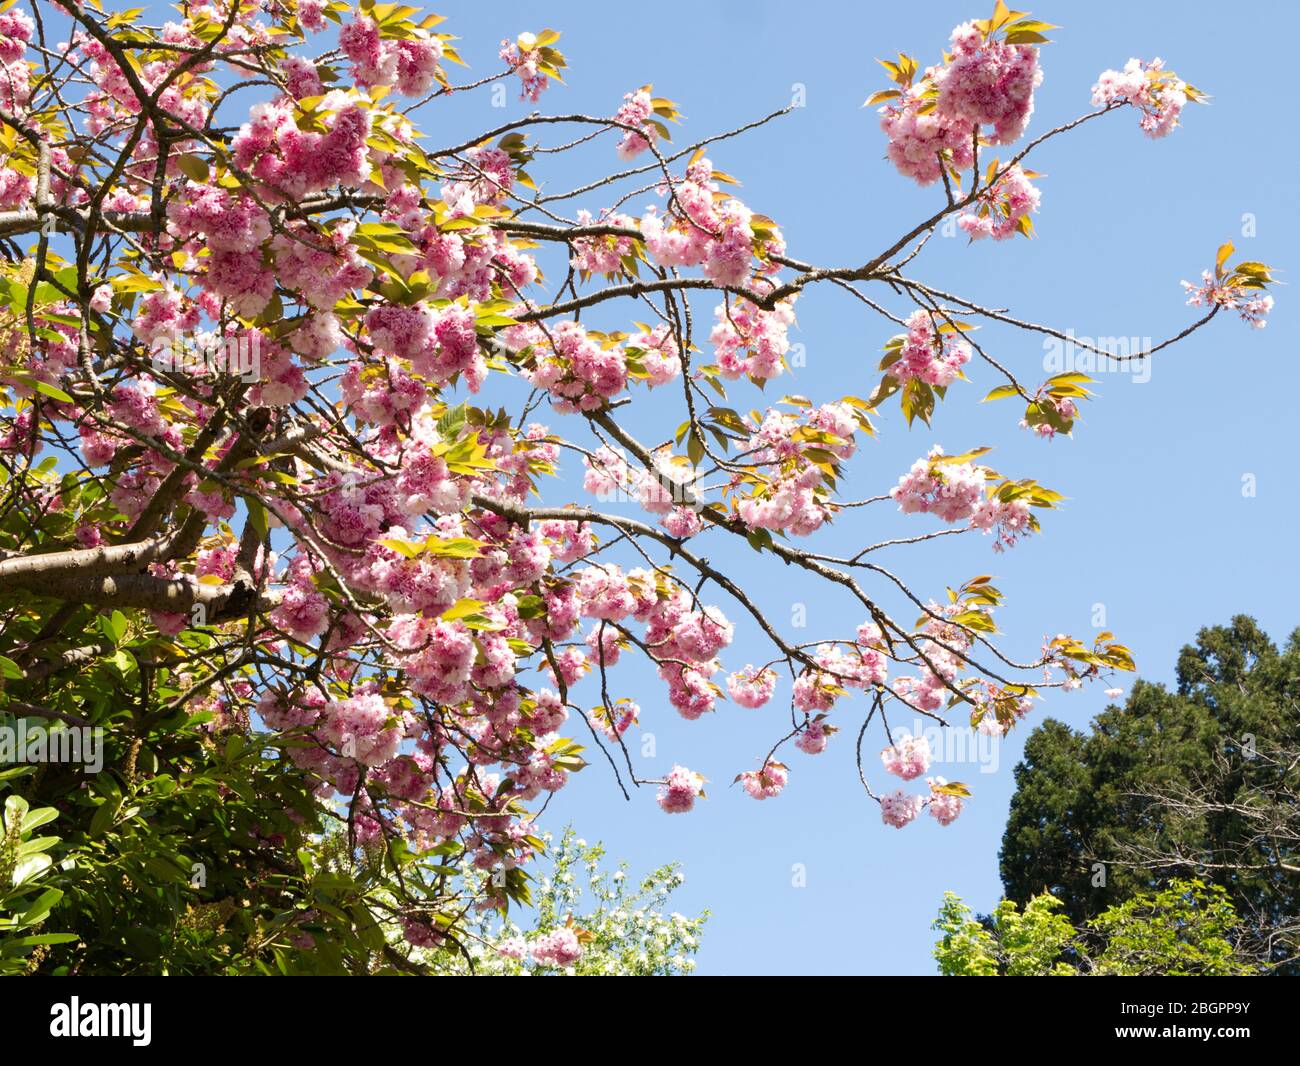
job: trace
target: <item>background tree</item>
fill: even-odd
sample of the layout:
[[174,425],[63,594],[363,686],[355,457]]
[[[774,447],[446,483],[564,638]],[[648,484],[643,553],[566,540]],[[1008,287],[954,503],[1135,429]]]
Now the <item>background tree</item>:
[[[439,974],[501,976],[540,974],[588,976],[677,976],[692,973],[708,911],[695,919],[667,909],[672,895],[685,880],[678,863],[663,864],[638,881],[629,880],[627,862],[610,869],[604,864],[605,848],[582,841],[570,826],[558,842],[549,843],[546,872],[539,872],[528,926],[489,911],[478,911],[466,916],[466,955],[412,951]],[[483,874],[466,869],[466,878],[482,878]]]
[[978,921],[956,895],[947,893],[933,928],[943,934],[933,953],[943,976],[1247,976],[1260,972],[1260,962],[1238,947],[1240,921],[1223,889],[1193,880],[1176,879],[1159,892],[1142,893],[1102,911],[1079,932],[1062,912],[1062,900],[1044,892],[1033,897],[1021,908],[1011,900],[1002,900],[988,919]]
[[1023,904],[1046,890],[1060,899],[1070,920],[1082,925],[1116,903],[1184,877],[1195,876],[1225,888],[1256,944],[1275,963],[1284,964],[1298,955],[1297,916],[1300,912],[1300,873],[1298,869],[1300,756],[1300,630],[1280,653],[1250,618],[1238,616],[1228,625],[1205,628],[1178,656],[1176,690],[1139,680],[1123,707],[1111,707],[1096,718],[1087,736],[1049,719],[1028,737],[1002,845],[1000,870],[1008,899]]
[[[1053,326],[937,288],[921,278],[946,222],[979,240],[1030,237],[1041,197],[1028,161],[1039,145],[1108,116],[1132,116],[1150,137],[1167,136],[1202,93],[1155,60],[1100,73],[1089,110],[1025,139],[1049,25],[997,2],[990,17],[956,27],[929,67],[904,54],[884,65],[892,85],[873,95],[890,164],[934,193],[934,206],[881,248],[848,250],[843,265],[810,264],[790,252],[776,220],[744,203],[706,153],[790,108],[672,146],[678,107],[648,86],[612,89],[609,115],[531,113],[491,128],[452,129],[441,103],[513,84],[534,104],[567,67],[556,31],[525,32],[501,45],[497,70],[456,82],[461,57],[439,16],[372,0],[183,0],[169,22],[93,0],[61,0],[0,11],[0,562],[0,646],[5,726],[100,731],[108,760],[97,774],[39,767],[4,780],[33,809],[59,810],[51,885],[62,893],[45,923],[78,939],[42,945],[41,969],[339,969],[410,965],[388,938],[465,954],[464,914],[527,901],[538,808],[594,755],[624,790],[651,785],[666,813],[685,813],[703,794],[703,778],[680,763],[663,779],[639,778],[625,744],[642,711],[698,719],[727,699],[754,709],[779,696],[789,709],[760,761],[735,765],[744,792],[761,801],[786,787],[791,748],[814,757],[840,732],[855,738],[861,782],[887,826],[958,818],[967,787],[938,777],[888,791],[872,785],[860,755],[878,743],[883,774],[915,782],[930,766],[926,742],[893,731],[893,713],[1005,733],[1046,689],[1071,689],[1134,664],[1115,635],[1053,638],[1026,662],[1003,651],[995,619],[1002,595],[986,574],[910,589],[875,554],[953,535],[986,535],[999,551],[1036,532],[1062,496],[1023,472],[995,472],[977,441],[955,454],[932,448],[892,485],[847,492],[853,456],[891,409],[927,425],[977,371],[1039,437],[1071,433],[1091,379],[1076,371],[1027,382],[999,356],[999,335],[1048,337],[1115,362],[1152,358],[1227,311],[1258,327],[1271,308],[1269,269],[1224,245],[1185,296],[1197,313],[1169,339],[1118,357]],[[786,372],[795,301],[813,285],[834,289],[879,332],[878,368],[846,367],[847,395],[815,398],[759,391]],[[860,626],[808,643],[766,616],[729,566],[739,549],[854,607]],[[883,505],[940,520],[911,537],[883,539],[868,526]],[[767,662],[722,665],[738,618],[772,645]],[[620,688],[619,657],[646,660],[663,687],[632,701]],[[834,554],[817,535],[832,521],[862,523],[853,554]],[[560,153],[581,162],[590,178],[564,189],[545,170]],[[341,826],[349,861],[322,863],[311,842]],[[190,905],[211,908],[192,944],[175,933]],[[464,861],[494,873],[464,899]],[[646,444],[641,425],[676,427]]]

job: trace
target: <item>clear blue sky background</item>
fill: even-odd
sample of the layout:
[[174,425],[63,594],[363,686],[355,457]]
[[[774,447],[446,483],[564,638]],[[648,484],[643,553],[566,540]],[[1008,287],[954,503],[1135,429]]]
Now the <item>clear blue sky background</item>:
[[[1199,628],[1247,611],[1280,640],[1300,621],[1288,602],[1296,587],[1294,409],[1298,389],[1294,291],[1281,287],[1272,323],[1259,333],[1228,316],[1160,357],[1147,384],[1107,374],[1074,437],[1044,443],[1017,429],[1013,405],[975,403],[998,379],[985,367],[954,387],[932,430],[905,427],[894,407],[853,465],[849,493],[858,498],[884,490],[934,442],[953,450],[992,444],[998,470],[1036,478],[1068,495],[1067,505],[1044,518],[1044,534],[999,557],[982,538],[949,538],[884,560],[926,597],[978,572],[994,572],[1010,603],[999,615],[1012,655],[1032,659],[1045,633],[1091,636],[1093,604],[1105,604],[1106,624],[1133,648],[1143,677],[1168,682],[1177,650]],[[1297,10],[1286,2],[1251,5],[1249,17],[1202,1],[1033,6],[1034,15],[1055,23],[1031,135],[1085,112],[1099,71],[1155,54],[1214,99],[1187,112],[1184,127],[1159,143],[1145,139],[1126,110],[1048,144],[1031,161],[1045,176],[1037,240],[995,244],[936,238],[911,270],[917,278],[1079,334],[1163,338],[1191,321],[1178,281],[1197,277],[1223,240],[1284,270],[1295,266],[1297,157],[1288,126]],[[789,751],[792,779],[782,797],[758,804],[728,784],[737,772],[757,764],[787,720],[779,701],[756,713],[726,704],[706,721],[680,721],[646,671],[629,671],[619,690],[638,698],[658,752],[637,769],[657,777],[679,760],[709,777],[709,799],[688,816],[665,817],[647,788],[625,804],[600,757],[553,800],[546,817],[554,829],[568,821],[640,870],[676,858],[688,874],[678,909],[711,909],[699,972],[932,974],[930,921],[946,888],[985,910],[998,899],[997,854],[1016,762],[1029,727],[1050,714],[1080,728],[1105,705],[1099,687],[1048,699],[1002,747],[996,775],[965,765],[934,769],[970,783],[976,795],[957,824],[944,830],[927,817],[902,832],[885,827],[856,782],[851,744],[864,704],[846,701],[834,714],[844,731],[820,757]],[[742,179],[745,202],[780,221],[793,256],[820,264],[860,264],[938,205],[942,189],[918,190],[883,161],[884,140],[863,100],[887,81],[874,60],[903,50],[930,64],[957,23],[989,14],[985,0],[917,5],[665,2],[649,6],[552,2],[440,5],[476,77],[497,70],[497,41],[548,25],[561,30],[572,73],[542,98],[545,111],[611,114],[625,92],[651,81],[687,115],[677,143],[729,128],[789,103],[793,84],[806,85],[807,106],[773,125],[710,150],[716,166]],[[870,391],[889,326],[832,288],[801,299],[796,340],[806,346],[808,366],[776,387],[821,401]],[[808,605],[807,640],[846,635],[863,618],[850,604],[751,553],[713,548],[785,626],[796,602]],[[448,144],[528,110],[512,89],[506,110],[491,109],[486,93],[427,108],[421,123],[432,145]],[[876,509],[838,522],[824,544],[844,549],[933,526]],[[987,349],[1033,384],[1044,377],[1039,339],[1000,328],[980,332]],[[607,139],[588,154],[531,168],[553,190],[570,188],[614,163]],[[727,665],[765,661],[770,653],[733,604],[717,599],[740,625]],[[632,421],[639,436],[655,443],[668,437],[682,416],[662,403]],[[738,386],[737,407],[762,403],[756,389]],[[1257,496],[1242,496],[1244,474],[1256,476]],[[1255,217],[1256,237],[1240,235],[1245,213]],[[595,196],[571,204],[597,212],[605,202]],[[791,884],[796,863],[806,868],[806,888]],[[877,588],[902,619],[913,614]],[[713,309],[696,301],[697,323]]]

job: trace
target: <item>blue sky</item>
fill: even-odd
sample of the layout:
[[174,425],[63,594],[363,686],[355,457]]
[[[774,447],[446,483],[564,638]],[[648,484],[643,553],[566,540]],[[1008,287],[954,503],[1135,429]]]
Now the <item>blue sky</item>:
[[[1092,634],[1094,604],[1135,652],[1142,677],[1170,681],[1175,653],[1202,626],[1248,611],[1280,640],[1300,621],[1285,600],[1294,587],[1295,460],[1285,441],[1299,378],[1290,290],[1281,287],[1272,323],[1261,332],[1226,318],[1158,357],[1148,382],[1104,374],[1073,438],[1041,443],[1018,429],[1011,405],[975,403],[997,380],[984,368],[953,388],[932,429],[906,427],[893,410],[853,464],[851,496],[882,492],[926,447],[992,445],[997,469],[1041,480],[1070,497],[1038,537],[998,557],[985,539],[956,538],[894,553],[887,562],[926,596],[977,572],[994,572],[1010,603],[999,615],[1011,652],[1032,658],[1044,633]],[[1259,4],[1248,19],[1230,18],[1220,4],[1095,4],[1032,8],[1037,17],[1063,24],[1041,56],[1046,72],[1029,133],[1039,133],[1088,110],[1090,88],[1100,70],[1155,55],[1214,98],[1165,141],[1148,142],[1127,110],[1048,144],[1032,160],[1045,177],[1037,240],[975,245],[936,237],[912,271],[933,284],[1085,336],[1166,337],[1192,320],[1178,282],[1196,278],[1226,238],[1244,255],[1286,268],[1296,242],[1295,151],[1275,122],[1298,16],[1289,4]],[[791,781],[782,797],[758,804],[727,784],[764,755],[785,717],[778,705],[750,713],[730,705],[699,723],[679,721],[653,681],[619,686],[639,700],[658,753],[643,766],[657,775],[679,760],[709,777],[709,799],[688,816],[663,816],[647,789],[625,804],[600,759],[571,782],[547,811],[641,867],[679,858],[687,874],[679,909],[711,908],[699,972],[932,974],[930,923],[946,888],[985,910],[998,898],[997,853],[1025,727],[1002,746],[996,775],[966,765],[935,769],[971,783],[976,795],[957,824],[944,830],[927,818],[901,832],[885,827],[856,782],[851,739],[864,706],[848,702],[834,713],[845,731],[817,758],[790,751]],[[688,116],[673,140],[682,144],[784,106],[796,83],[806,86],[807,107],[759,131],[710,150],[714,165],[742,179],[745,202],[780,221],[793,256],[820,264],[859,264],[936,206],[942,190],[916,188],[883,162],[883,138],[863,99],[886,82],[874,60],[902,50],[933,63],[957,22],[988,15],[984,4],[812,5],[665,2],[658,5],[508,4],[441,7],[476,73],[492,68],[496,40],[547,25],[559,30],[572,73],[541,102],[551,112],[611,113],[623,93],[649,81]],[[809,293],[797,306],[808,365],[781,387],[822,401],[872,388],[880,346],[893,330],[832,290]],[[776,619],[788,624],[793,603],[808,605],[808,640],[841,635],[862,620],[852,606],[753,556],[724,554]],[[1044,350],[1035,336],[985,328],[981,342],[1030,381],[1041,380]],[[843,547],[929,527],[879,513],[839,522],[828,541]],[[1025,726],[1051,715],[1080,728],[1106,704],[1099,687],[1047,698]],[[531,168],[554,189],[569,188],[609,160],[597,152],[579,163]],[[769,651],[743,622],[727,662],[765,661]],[[456,101],[456,117],[469,123],[527,111],[513,95],[507,112],[478,112],[484,101]],[[678,421],[667,408],[658,423],[643,417],[645,439],[664,440]],[[445,141],[432,110],[423,124],[435,145]],[[754,389],[738,387],[739,407],[762,402]],[[1256,477],[1256,496],[1242,496],[1246,474]],[[1243,215],[1253,216],[1255,237],[1242,236]],[[806,887],[793,887],[796,863],[806,870]],[[572,205],[598,211],[595,197]]]
[[[982,538],[948,538],[882,559],[924,597],[980,572],[994,573],[1009,602],[998,614],[1011,655],[1030,660],[1045,634],[1092,635],[1095,605],[1136,655],[1142,677],[1168,682],[1177,650],[1201,626],[1250,612],[1280,641],[1300,620],[1285,604],[1294,587],[1295,462],[1286,433],[1300,380],[1290,290],[1282,287],[1270,327],[1257,332],[1226,316],[1157,360],[1147,383],[1104,374],[1073,438],[1043,443],[1018,429],[1012,404],[976,403],[998,380],[984,367],[953,387],[932,428],[907,428],[893,407],[852,464],[847,492],[856,499],[883,491],[935,442],[952,451],[992,444],[997,470],[1035,478],[1067,495],[1066,505],[1044,517],[1044,533],[999,557]],[[1063,24],[1046,48],[1031,136],[1085,112],[1099,71],[1156,55],[1213,98],[1209,107],[1189,108],[1183,128],[1159,143],[1142,137],[1135,114],[1124,110],[1045,146],[1030,161],[1044,176],[1037,240],[978,244],[936,237],[910,271],[922,281],[1078,334],[1162,339],[1192,321],[1178,282],[1197,277],[1222,241],[1233,238],[1243,256],[1285,268],[1297,243],[1295,153],[1275,115],[1289,100],[1296,8],[1258,3],[1239,19],[1212,3],[1097,3],[1034,8],[1036,17]],[[557,831],[566,821],[638,870],[675,858],[688,875],[677,908],[713,911],[699,959],[701,973],[932,974],[930,923],[947,888],[984,910],[998,899],[997,856],[1016,761],[1029,727],[1050,714],[1080,728],[1105,705],[1099,686],[1048,700],[998,750],[998,773],[938,764],[934,771],[967,781],[976,793],[959,822],[944,830],[927,817],[902,832],[885,827],[857,782],[851,742],[865,705],[847,700],[833,713],[843,731],[821,757],[790,751],[791,781],[782,797],[759,804],[728,785],[735,773],[757,765],[787,720],[779,701],[756,713],[723,704],[718,714],[694,723],[679,720],[646,670],[619,670],[657,749],[637,770],[658,777],[679,761],[709,777],[709,799],[688,816],[664,816],[648,787],[625,803],[600,756],[551,802],[546,820]],[[611,114],[624,93],[650,81],[684,111],[677,144],[728,129],[788,104],[796,85],[805,87],[806,108],[709,152],[716,166],[742,179],[745,202],[780,222],[793,256],[822,265],[860,264],[940,204],[942,189],[918,189],[883,161],[884,138],[863,99],[888,83],[874,60],[901,51],[935,62],[954,24],[989,14],[984,1],[914,5],[789,5],[750,0],[708,4],[665,1],[654,5],[467,3],[438,6],[476,77],[498,69],[497,42],[523,30],[558,29],[571,66],[567,84],[543,96],[544,111]],[[894,329],[831,288],[801,298],[797,333],[808,363],[767,395],[800,392],[820,402],[872,390],[881,346]],[[787,631],[795,604],[806,606],[805,640],[843,636],[864,619],[851,604],[779,565],[719,543],[706,544]],[[512,88],[506,109],[493,109],[485,91],[425,108],[419,119],[431,146],[450,144],[527,111]],[[839,521],[821,543],[832,551],[934,527],[878,508]],[[535,164],[532,175],[552,189],[568,189],[616,165],[608,138],[589,150]],[[986,349],[1032,384],[1045,377],[1039,337],[993,327],[978,334]],[[629,423],[649,443],[667,439],[683,416],[659,398]],[[752,627],[741,622],[728,667],[771,657]],[[760,406],[764,397],[744,383],[735,389],[736,407]],[[912,616],[885,590],[868,588],[905,619]],[[568,205],[597,212],[606,202],[593,196]],[[1245,476],[1254,475],[1256,495],[1242,495]],[[609,314],[591,323],[627,326]],[[742,612],[717,596],[734,621]]]

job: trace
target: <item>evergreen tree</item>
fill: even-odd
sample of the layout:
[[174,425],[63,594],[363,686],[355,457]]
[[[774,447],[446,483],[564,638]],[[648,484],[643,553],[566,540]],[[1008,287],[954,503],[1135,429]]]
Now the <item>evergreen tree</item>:
[[1206,628],[1178,656],[1176,690],[1139,680],[1123,707],[1111,706],[1095,719],[1087,736],[1051,719],[1034,730],[1015,773],[1017,785],[999,858],[1006,897],[1022,905],[1046,890],[1062,901],[1065,915],[1078,926],[1139,893],[1158,890],[1180,876],[1196,876],[1224,888],[1264,954],[1281,964],[1300,953],[1295,917],[1300,894],[1296,863],[1300,734],[1296,695],[1300,690],[1300,629],[1280,653],[1250,617],[1237,616],[1226,626]]

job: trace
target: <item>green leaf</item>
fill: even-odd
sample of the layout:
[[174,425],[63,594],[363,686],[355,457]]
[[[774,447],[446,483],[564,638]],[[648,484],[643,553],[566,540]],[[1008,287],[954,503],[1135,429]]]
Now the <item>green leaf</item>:
[[246,503],[249,520],[253,527],[260,537],[264,539],[267,535],[268,529],[266,509],[260,501],[252,498],[246,498]]
[[1019,390],[1013,385],[1002,385],[993,389],[985,396],[981,402],[986,402],[999,399],[1013,397],[1019,395]]
[[196,183],[205,184],[209,181],[210,171],[207,162],[201,158],[192,154],[183,154],[176,159],[178,168],[188,177]]
[[92,817],[87,832],[90,837],[97,837],[102,835],[111,825],[118,809],[118,803],[109,799],[99,806]]
[[34,879],[48,869],[54,862],[48,854],[41,853],[20,859],[13,867],[12,878],[13,887],[19,887]]
[[61,402],[68,403],[72,403],[74,398],[62,390],[51,384],[42,380],[33,378],[29,382],[38,392]]
[[20,832],[28,833],[57,819],[59,813],[57,809],[48,807],[28,811],[23,817],[20,823]]
[[19,918],[19,922],[24,926],[30,927],[38,924],[46,918],[53,907],[63,896],[62,890],[55,888],[49,888],[43,892]]

